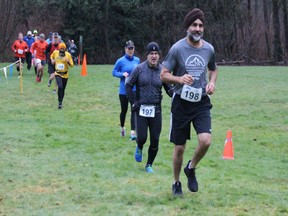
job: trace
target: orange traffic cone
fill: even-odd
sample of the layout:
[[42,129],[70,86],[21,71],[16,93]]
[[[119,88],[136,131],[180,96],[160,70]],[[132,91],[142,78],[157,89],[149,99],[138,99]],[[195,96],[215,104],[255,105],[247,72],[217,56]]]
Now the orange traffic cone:
[[233,160],[234,160],[234,152],[232,140],[232,132],[233,131],[229,130],[227,132],[225,143],[223,154],[223,155],[222,159]]
[[81,76],[87,76],[87,71],[86,58],[86,54],[84,54],[82,65],[82,69]]

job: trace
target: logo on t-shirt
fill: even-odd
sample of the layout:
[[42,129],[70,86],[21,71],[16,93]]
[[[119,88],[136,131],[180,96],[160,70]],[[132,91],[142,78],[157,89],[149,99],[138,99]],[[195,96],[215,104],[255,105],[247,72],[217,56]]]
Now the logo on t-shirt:
[[198,80],[200,77],[203,72],[204,74],[205,68],[205,64],[206,66],[204,59],[199,55],[195,54],[188,57],[185,63],[186,70],[188,73],[188,74],[192,75],[195,80]]

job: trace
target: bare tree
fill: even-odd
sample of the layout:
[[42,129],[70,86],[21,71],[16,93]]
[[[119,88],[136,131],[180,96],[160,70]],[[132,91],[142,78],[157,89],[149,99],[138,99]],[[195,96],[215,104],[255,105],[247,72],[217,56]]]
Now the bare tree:
[[267,54],[268,58],[271,59],[271,51],[269,39],[269,32],[270,26],[269,22],[268,7],[267,0],[263,0],[263,13],[264,17],[265,33],[264,31],[265,35],[266,46]]
[[19,1],[15,0],[1,0],[0,3],[1,12],[0,15],[0,36],[2,39],[2,43],[0,43],[0,55],[2,56],[3,60],[8,60],[10,55],[12,57],[11,50],[12,41],[17,39],[17,35],[19,35],[14,31],[20,26],[21,22],[21,16],[19,16],[20,10],[20,8]]
[[283,16],[284,33],[285,38],[284,42],[285,46],[285,54],[284,56],[286,62],[287,60],[288,44],[288,21],[287,2],[286,0],[282,0]]
[[283,50],[281,45],[280,30],[279,12],[280,4],[279,5],[279,0],[274,0],[272,1],[273,9],[273,21],[274,35],[274,39],[273,43],[274,47],[273,52],[273,61],[276,62],[274,63],[283,61]]
[[104,15],[104,22],[105,24],[103,28],[104,28],[104,33],[106,49],[106,56],[107,54],[106,58],[109,59],[111,50],[110,49],[109,36],[108,32],[109,24],[108,26],[109,20],[109,0],[106,0],[105,4]]

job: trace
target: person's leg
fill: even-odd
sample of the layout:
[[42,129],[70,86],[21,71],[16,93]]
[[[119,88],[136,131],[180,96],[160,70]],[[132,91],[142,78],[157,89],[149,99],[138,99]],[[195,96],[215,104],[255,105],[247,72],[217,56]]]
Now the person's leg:
[[202,99],[201,103],[198,109],[198,113],[197,117],[194,118],[193,123],[194,128],[197,134],[198,140],[198,144],[194,152],[192,159],[188,161],[187,165],[185,166],[184,171],[188,179],[188,187],[191,192],[197,192],[198,190],[198,183],[196,178],[195,169],[197,165],[205,155],[207,152],[211,144],[211,115],[210,110],[212,107],[209,97],[207,97]]
[[40,66],[41,66],[39,72],[39,81],[41,82],[43,76],[44,70],[44,66],[45,64],[42,60]]
[[41,78],[40,78],[42,67],[41,62],[37,61],[36,62],[35,66],[37,70],[36,76],[36,80],[37,82],[41,82]]
[[38,66],[38,61],[36,57],[35,57],[32,59],[34,63],[34,70],[36,75],[36,79],[38,76],[38,68],[37,64]]
[[47,83],[48,87],[50,87],[53,79],[55,78],[55,73],[54,75],[55,70],[55,66],[50,62],[48,62],[48,75],[49,73],[48,84]]
[[180,180],[180,175],[181,169],[183,162],[183,157],[185,149],[185,144],[181,145],[176,145],[174,146],[173,157],[173,167],[174,181],[177,182]]
[[55,78],[55,73],[53,72],[51,73],[49,73],[48,84],[47,84],[49,88],[51,86],[52,82]]
[[[130,119],[131,130],[130,137],[131,140],[135,140],[136,139],[135,128],[135,115],[132,111],[132,105],[134,104],[130,103],[131,116]],[[136,93],[137,92],[133,92],[134,96],[135,99]]]
[[[17,71],[19,71],[19,75],[20,75],[20,71],[22,68],[22,74],[23,72],[23,66],[25,62],[25,58],[20,58],[20,62],[16,64],[17,68]],[[19,61],[19,58],[18,59]]]
[[190,168],[195,168],[202,158],[204,157],[208,150],[211,144],[211,134],[207,133],[200,133],[202,134],[198,134],[198,146],[196,148],[190,164],[189,167]]
[[[192,116],[186,114],[185,112],[187,108],[180,97],[181,96],[174,96],[173,98],[171,110],[171,119],[170,126],[171,124],[170,133],[170,141],[174,144],[174,148],[172,157],[173,165],[173,170],[174,182],[172,185],[172,192],[174,196],[183,196],[181,181],[180,183],[180,175],[183,162],[184,154],[186,146],[186,140],[190,140],[191,122]],[[191,110],[189,106],[187,110]]]
[[191,162],[189,166],[189,168],[195,168],[200,161],[205,155],[207,152],[210,146],[211,142],[211,114],[210,110],[212,107],[212,105],[209,97],[204,97],[201,102],[201,106],[199,108],[199,113],[195,119],[193,121],[193,125],[198,137],[198,145],[195,150]]
[[120,106],[121,110],[120,114],[120,118],[121,134],[123,136],[125,136],[125,127],[124,129],[125,123],[126,115],[128,108],[128,100],[126,96],[127,95],[123,95],[119,94]]
[[39,81],[41,82],[43,74],[43,71],[44,69],[42,65],[41,68],[39,71]]
[[62,103],[65,96],[65,90],[68,82],[68,78],[62,78],[63,92],[63,96],[62,101]]
[[138,135],[136,139],[136,142],[138,146],[142,151],[143,147],[143,146],[146,142],[148,134],[148,122],[147,118],[140,116],[137,113],[136,116],[136,126],[137,124],[136,130]]
[[61,76],[55,75],[57,76],[55,76],[58,87],[58,108],[60,109],[62,108],[62,104],[64,96],[64,93],[63,80]]
[[[19,73],[20,69],[20,62],[16,63],[16,68]],[[14,56],[15,62],[19,60],[19,57],[15,57]]]
[[211,134],[207,133],[200,133],[202,134],[198,134],[198,144],[194,152],[194,154],[191,161],[190,159],[184,169],[184,171],[188,179],[188,184],[187,182],[188,189],[192,192],[197,192],[198,190],[198,183],[196,177],[195,170],[197,165],[205,155],[207,152],[210,146],[211,142]]
[[177,117],[175,117],[172,113],[171,120],[170,141],[174,143],[174,147],[172,159],[173,159],[173,167],[174,181],[176,182],[180,181],[180,175],[181,169],[183,162],[183,156],[185,151],[186,143],[187,140],[190,140],[190,136],[191,124],[189,120],[181,119]]
[[159,113],[155,113],[155,117],[149,119],[149,125],[150,141],[150,145],[148,151],[148,159],[146,165],[146,166],[151,165],[151,167],[157,155],[159,144],[159,139],[162,127],[162,116],[161,112],[157,112]]
[[174,145],[173,158],[173,168],[174,182],[172,185],[172,192],[174,196],[181,196],[183,195],[181,182],[180,181],[180,174],[183,161],[183,157],[185,149],[185,144],[183,145]]
[[26,57],[27,65],[27,69],[30,70],[31,66],[31,52],[27,52],[25,53]]
[[21,63],[22,73],[23,71],[24,66],[26,59],[26,58],[21,58]]
[[136,129],[135,124],[135,120],[136,122],[135,116],[138,114],[134,112],[132,112],[132,104],[130,104],[131,115],[130,120],[131,129],[130,136],[130,140],[136,140],[135,127]]
[[139,162],[143,161],[142,160],[142,153],[143,147],[146,142],[148,134],[148,120],[144,117],[138,115],[140,114],[134,113],[135,115],[136,130],[137,134],[136,143],[136,148],[134,156],[136,161]]

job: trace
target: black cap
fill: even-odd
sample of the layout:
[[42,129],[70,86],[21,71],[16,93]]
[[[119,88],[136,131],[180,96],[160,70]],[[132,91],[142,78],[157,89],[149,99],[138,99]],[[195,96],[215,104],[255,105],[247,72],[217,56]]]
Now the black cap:
[[134,42],[130,40],[126,42],[125,45],[126,48],[132,48],[133,47],[134,49],[135,45],[134,47]]
[[160,55],[160,50],[159,45],[155,42],[151,42],[147,45],[146,50],[146,54],[147,56],[150,52],[155,51],[157,51]]

